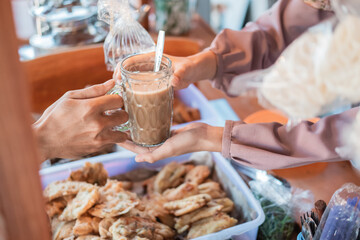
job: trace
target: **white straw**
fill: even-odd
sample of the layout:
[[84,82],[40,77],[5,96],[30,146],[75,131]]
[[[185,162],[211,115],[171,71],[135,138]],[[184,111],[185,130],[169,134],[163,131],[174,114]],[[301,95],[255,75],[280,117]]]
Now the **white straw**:
[[161,62],[163,53],[164,44],[165,32],[162,30],[160,30],[158,36],[156,50],[155,59],[154,72],[158,72],[160,69]]

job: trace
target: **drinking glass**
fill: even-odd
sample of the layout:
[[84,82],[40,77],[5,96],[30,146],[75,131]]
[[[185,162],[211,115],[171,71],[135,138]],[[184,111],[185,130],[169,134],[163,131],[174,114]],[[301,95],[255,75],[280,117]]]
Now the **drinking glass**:
[[159,72],[154,72],[154,68],[155,52],[150,53],[132,55],[122,60],[118,65],[114,74],[117,84],[111,93],[120,94],[123,96],[125,110],[129,116],[129,120],[125,125],[119,126],[119,130],[124,130],[129,129],[133,142],[141,146],[150,147],[156,146],[161,144],[170,137],[170,129],[172,124],[173,104],[173,89],[171,85],[172,72],[171,61],[168,57],[163,56]]

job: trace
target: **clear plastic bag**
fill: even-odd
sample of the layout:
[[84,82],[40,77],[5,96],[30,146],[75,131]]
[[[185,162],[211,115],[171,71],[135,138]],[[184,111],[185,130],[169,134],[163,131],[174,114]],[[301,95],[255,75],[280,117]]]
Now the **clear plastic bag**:
[[319,225],[314,236],[314,240],[331,240],[349,240],[356,239],[359,233],[360,221],[360,187],[357,186],[351,183],[347,183],[334,193],[322,217]]
[[104,48],[105,62],[109,70],[113,71],[116,67],[117,63],[127,56],[138,53],[142,53],[154,51],[155,47],[155,43],[149,34],[132,16],[128,0],[98,0],[98,18],[110,25],[110,30],[104,42]]
[[297,39],[283,52],[274,65],[267,69],[249,73],[236,77],[229,88],[232,95],[244,94],[257,94],[262,105],[268,108],[276,108],[282,111],[291,120],[289,124],[295,125],[302,120],[320,116],[339,107],[353,103],[360,102],[360,60],[359,56],[360,48],[360,33],[357,29],[360,25],[360,8],[358,0],[334,0],[333,6],[338,16],[311,28]]
[[259,201],[265,213],[265,221],[259,228],[258,239],[275,240],[283,240],[290,239],[295,227],[295,219],[298,219],[300,213],[310,211],[314,203],[314,197],[311,191],[297,188],[290,188],[282,184],[280,184],[278,180],[271,176],[266,177],[268,178],[253,180],[249,182],[250,187],[256,197]]

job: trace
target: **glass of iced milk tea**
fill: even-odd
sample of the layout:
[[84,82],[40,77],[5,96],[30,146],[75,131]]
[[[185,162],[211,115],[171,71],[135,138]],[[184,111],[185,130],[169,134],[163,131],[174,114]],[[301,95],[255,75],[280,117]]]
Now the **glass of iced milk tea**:
[[170,130],[172,123],[173,101],[173,89],[170,83],[172,76],[171,60],[163,55],[159,72],[154,72],[154,67],[155,53],[147,53],[132,55],[124,59],[118,66],[117,73],[120,71],[121,79],[118,78],[119,74],[114,74],[117,79],[117,83],[120,84],[126,112],[129,114],[129,119],[128,124],[133,142],[141,146],[150,147],[156,146],[161,144],[170,137]]

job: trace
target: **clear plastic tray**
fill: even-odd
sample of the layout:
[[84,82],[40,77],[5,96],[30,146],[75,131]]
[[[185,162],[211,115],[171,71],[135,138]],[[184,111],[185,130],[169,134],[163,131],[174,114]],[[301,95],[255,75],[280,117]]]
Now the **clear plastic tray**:
[[[222,157],[219,153],[211,153],[212,160],[215,164],[215,170],[219,179],[227,193],[233,200],[236,207],[241,208],[243,212],[251,219],[247,221],[215,233],[196,238],[196,240],[243,239],[256,240],[258,228],[263,222],[265,217],[263,211],[258,202],[254,197],[249,189],[241,178],[227,160]],[[183,162],[189,160],[190,154],[180,156],[166,159],[157,162],[153,164],[145,163],[138,163],[134,161],[134,154],[126,151],[124,152],[117,152],[81,160],[43,169],[40,172],[43,187],[54,181],[65,179],[69,176],[70,172],[83,166],[86,161],[93,162],[102,162],[105,168],[108,172],[109,176],[113,176],[131,171],[140,168],[158,169],[172,161]]]

